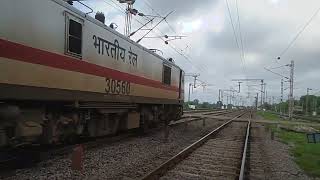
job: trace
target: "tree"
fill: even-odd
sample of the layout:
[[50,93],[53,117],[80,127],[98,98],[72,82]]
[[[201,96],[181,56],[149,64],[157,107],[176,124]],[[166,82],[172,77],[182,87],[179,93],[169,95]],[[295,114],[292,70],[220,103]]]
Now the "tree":
[[198,99],[194,99],[193,102],[194,105],[198,105],[199,104],[199,100]]
[[210,108],[210,103],[206,102],[204,102],[201,104],[201,108]]

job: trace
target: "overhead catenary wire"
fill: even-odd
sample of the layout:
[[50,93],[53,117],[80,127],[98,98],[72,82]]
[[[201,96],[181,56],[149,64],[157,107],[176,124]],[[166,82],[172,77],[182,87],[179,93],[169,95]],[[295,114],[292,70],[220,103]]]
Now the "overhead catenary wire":
[[[159,16],[161,16],[152,6],[150,2],[147,0],[143,0],[148,7],[155,13]],[[171,31],[177,35],[178,34],[175,30],[169,23],[166,19],[165,21],[166,23],[171,30]]]
[[[225,0],[226,2],[227,7],[228,11],[231,24],[232,25],[233,33],[236,44],[238,48],[239,50],[240,48],[238,40],[236,33],[236,32],[233,21],[230,8],[229,5],[228,0]],[[241,61],[242,59],[242,54],[241,56]]]
[[[176,47],[171,44],[173,43],[170,43],[168,44],[170,48],[174,50],[174,51],[180,55],[186,60],[190,63],[191,63],[192,66],[197,67],[195,68],[203,72],[208,72],[206,68],[201,65],[198,64],[197,66],[193,64],[194,63],[190,60],[193,59],[189,56],[184,54],[182,49]],[[158,31],[161,35],[158,34],[160,38],[163,42],[165,42],[164,38],[161,38],[165,36],[165,33],[160,30],[160,29],[156,27],[154,30]],[[158,13],[157,12],[158,16],[162,16]],[[153,11],[155,11],[154,8]]]
[[[240,15],[238,5],[238,1],[236,0],[236,8],[238,24],[239,32],[239,41],[237,35],[234,21],[232,17],[232,15],[229,4],[228,0],[225,0],[229,17],[233,32],[233,34],[236,45],[240,52],[240,59],[242,66],[242,70],[245,77],[247,78],[246,71],[245,57],[242,34],[241,30]],[[249,89],[248,90],[249,92]]]
[[279,73],[273,71],[265,67],[264,68],[264,69],[274,74],[286,79],[289,79],[289,77],[287,77]]
[[[170,44],[169,43],[169,47],[184,58],[189,64],[190,62],[190,65],[201,71],[206,71],[206,69],[200,66],[199,67],[194,64],[190,59],[190,58],[183,54],[181,49],[177,50],[179,49],[175,47]],[[118,4],[118,3],[113,1],[113,0],[110,1],[118,7],[116,7],[114,6],[109,3],[109,1],[105,0],[102,1],[108,4],[119,11],[120,12],[124,14],[125,14],[126,9],[125,9]],[[143,23],[136,18],[133,18],[135,21],[142,25],[145,24]],[[163,35],[159,35],[161,36],[164,36],[164,33],[157,28],[154,29],[157,30]],[[165,42],[165,40],[164,39],[160,37],[161,40]],[[154,30],[153,33],[155,33]]]
[[[238,21],[238,26],[240,38],[241,49],[243,61],[244,71],[245,77],[247,77],[246,74],[246,60],[245,49],[243,43],[244,45],[243,40],[243,38],[241,26],[240,15],[239,11],[238,0],[236,0],[236,6]],[[248,84],[248,82],[244,82],[247,84]],[[249,87],[248,90],[249,92]]]
[[155,13],[159,16],[161,17],[160,13],[159,13],[154,9],[149,1],[145,0],[143,0],[147,7],[151,9],[151,11]]
[[[203,66],[198,67],[195,65],[193,63],[188,56],[187,56],[182,53],[183,52],[180,48],[179,50],[175,47],[170,44],[169,43],[169,47],[175,52],[180,55],[189,63],[190,63],[190,65],[201,71],[205,71],[207,70],[202,67]],[[126,9],[122,7],[116,2],[112,1],[114,0],[109,1],[105,0],[101,0],[105,3],[109,5],[113,8],[119,11],[120,13],[121,11],[122,16],[124,16],[125,18]],[[133,18],[135,21],[142,25],[144,25],[145,24],[135,18]],[[165,42],[165,40],[164,39],[160,37],[161,40]],[[165,34],[162,32],[158,29],[161,33],[162,34]],[[109,3],[112,2],[113,4]],[[161,35],[159,35],[161,36],[163,35]]]
[[[146,7],[147,5],[149,9],[150,8],[152,12],[153,12],[159,16],[162,17],[162,15],[152,7],[151,3],[147,0],[143,0],[146,5]],[[178,33],[176,31],[165,18],[165,21],[169,28],[173,33],[177,35]],[[201,65],[201,70],[204,71],[209,72],[202,66]],[[165,35],[165,33],[164,33],[160,30],[157,28],[156,28],[161,34]],[[182,55],[184,56],[190,59],[192,59],[189,55],[189,58],[188,55]],[[188,44],[186,44],[186,47],[190,47],[190,45]],[[181,52],[185,51],[183,50],[179,48],[180,52]],[[166,40],[161,39],[164,41]]]
[[242,54],[244,62],[245,65],[245,53],[243,44],[243,40],[241,27],[240,18],[238,4],[238,0],[236,0],[236,6],[238,21],[238,26],[240,38],[240,42]]
[[320,6],[311,17],[302,28],[302,30],[301,28],[298,32],[290,42],[288,45],[288,46],[285,47],[283,51],[281,51],[280,55],[277,57],[282,57],[289,49],[294,43],[303,32],[309,25],[313,20],[319,12],[320,10]]
[[224,0],[226,1],[226,4],[230,20],[230,21],[232,28],[235,41],[238,49],[239,49],[240,53],[240,59],[243,66],[242,65],[243,69],[243,72],[246,77],[245,63],[243,59],[243,54],[238,40],[236,30],[234,24],[234,23],[231,12],[229,5],[228,0]]

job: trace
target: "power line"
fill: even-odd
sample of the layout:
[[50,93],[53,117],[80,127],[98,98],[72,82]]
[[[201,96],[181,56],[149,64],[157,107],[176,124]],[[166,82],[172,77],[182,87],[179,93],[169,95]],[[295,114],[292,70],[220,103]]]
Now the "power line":
[[206,71],[206,69],[205,69],[201,66],[198,67],[194,65],[190,58],[177,50],[178,49],[170,44],[168,44],[174,51],[183,57],[185,58],[183,59],[185,59],[190,63],[192,63],[190,64],[199,70],[202,71]]
[[[183,54],[181,49],[179,49],[181,52],[178,51],[177,48],[173,47],[170,43],[169,46],[172,49],[180,55],[192,65],[190,66],[194,66],[197,69],[201,71],[207,71],[202,67],[200,68],[194,65],[191,60],[187,56]],[[109,3],[108,1],[104,0],[102,1],[110,5],[114,8],[121,12],[121,13],[125,13],[126,10],[117,3],[116,3],[112,0],[110,1],[113,2],[117,7],[114,6]],[[140,24],[142,25],[145,24],[135,18],[132,18]],[[154,29],[158,30],[162,35],[161,36],[165,35],[164,33],[157,28]],[[164,39],[160,37],[160,38],[164,43],[165,41]],[[153,33],[155,33],[154,30]],[[120,8],[117,8],[118,7]]]
[[283,75],[273,71],[265,67],[264,69],[270,72],[283,78],[289,79],[289,78]]
[[240,17],[239,12],[238,4],[238,0],[236,0],[236,7],[238,20],[238,24],[240,37],[240,41],[242,54],[244,63],[244,67],[245,65],[245,55],[243,43],[243,39],[241,29]]
[[245,68],[245,63],[243,59],[241,48],[239,44],[239,43],[236,32],[233,20],[231,13],[231,11],[229,5],[228,0],[226,0],[226,3],[229,15],[230,20],[232,27],[234,38],[237,46],[240,52],[240,58],[242,65],[243,63],[243,68],[244,74],[246,77]]
[[[143,0],[146,5],[152,10],[152,12],[156,13],[159,17],[160,16],[162,15],[154,9],[151,4],[148,0]],[[169,28],[173,33],[178,34],[175,30],[169,23],[165,18],[165,21]],[[157,28],[156,28],[161,34],[165,35],[165,33],[164,33],[160,30]],[[201,67],[202,69],[206,71],[207,71],[202,65]],[[182,49],[178,49],[182,52],[184,51]],[[186,46],[186,47],[190,47],[187,43]],[[166,40],[161,39],[164,41]],[[191,59],[190,56],[189,59]],[[187,54],[186,56],[188,56]]]
[[[230,21],[232,28],[235,41],[238,49],[239,49],[240,53],[240,58],[242,66],[243,73],[245,77],[247,77],[246,73],[246,69],[244,57],[244,51],[242,39],[242,34],[240,31],[241,47],[240,46],[237,36],[236,29],[233,20],[231,12],[229,5],[228,0],[226,0],[226,4],[230,20]],[[240,16],[239,15],[238,4],[236,0],[237,12],[238,17],[239,31],[241,30]],[[248,90],[249,92],[249,87]]]
[[174,11],[172,11],[169,13],[164,17],[153,27],[144,35],[138,40],[136,42],[138,43],[149,33],[155,28],[164,20]]
[[234,39],[235,37],[236,44],[239,50],[240,48],[237,37],[233,21],[231,13],[229,6],[228,0],[226,0],[227,9],[228,9],[229,16],[231,23],[233,31]]
[[286,67],[288,65],[280,65],[282,66],[267,68],[270,69],[276,69]]
[[112,4],[108,2],[110,1],[103,0],[103,2],[118,10],[118,11],[122,12],[123,11],[119,9]]
[[[247,77],[245,71],[246,73],[246,58],[244,49],[243,40],[242,31],[241,29],[240,16],[238,4],[238,0],[236,0],[236,7],[238,20],[238,24],[240,39],[241,47],[243,62],[243,66],[245,77]],[[246,84],[248,83],[247,81]],[[248,90],[249,92],[249,87]]]
[[293,39],[285,49],[280,53],[279,57],[283,56],[289,49],[298,38],[307,27],[309,25],[319,12],[320,10],[320,9],[319,7],[316,11],[307,22],[303,27],[295,36]]
[[[143,0],[148,7],[159,16],[162,16],[153,8],[152,7],[151,3],[147,0]],[[174,29],[169,23],[166,19],[165,21],[167,25],[168,25],[172,32],[175,32],[173,33],[178,34]]]

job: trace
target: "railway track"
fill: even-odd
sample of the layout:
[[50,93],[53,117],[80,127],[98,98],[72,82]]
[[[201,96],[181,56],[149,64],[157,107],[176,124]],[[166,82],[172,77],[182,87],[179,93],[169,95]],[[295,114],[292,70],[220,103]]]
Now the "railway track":
[[[39,162],[47,160],[52,158],[58,156],[66,155],[72,153],[74,148],[78,146],[76,143],[72,145],[64,145],[48,147],[31,147],[19,149],[7,150],[7,153],[3,152],[0,152],[0,177],[3,172],[8,171],[19,168],[31,167],[35,164]],[[100,146],[104,144],[120,141],[128,138],[133,136],[137,136],[137,133],[129,132],[115,136],[97,138],[95,139],[86,139],[79,142],[83,146],[85,150]],[[151,131],[159,131],[159,128],[156,128]],[[170,126],[175,125],[181,123],[171,124]],[[192,120],[200,120],[196,118]]]
[[179,124],[188,123],[193,121],[197,121],[205,119],[212,116],[233,116],[239,113],[241,111],[236,111],[220,110],[222,111],[218,110],[220,111],[203,112],[198,112],[185,114],[182,118],[177,121],[174,121],[169,124],[169,126],[174,126]]
[[193,144],[189,146],[167,161],[143,177],[142,180],[157,179],[238,179],[244,179],[244,176],[249,172],[246,172],[246,160],[248,157],[248,151],[247,153],[250,130],[250,120],[246,123],[240,122],[234,122],[237,118],[246,116],[251,117],[250,112],[242,112],[206,135]]
[[225,112],[228,110],[218,109],[214,109],[210,110],[200,110],[188,111],[184,111],[184,114],[196,114],[211,113]]

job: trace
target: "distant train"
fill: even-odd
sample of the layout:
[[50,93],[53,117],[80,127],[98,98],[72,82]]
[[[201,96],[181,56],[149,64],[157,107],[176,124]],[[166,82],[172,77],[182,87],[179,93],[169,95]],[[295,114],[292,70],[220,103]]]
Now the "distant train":
[[0,10],[0,147],[11,146],[21,146],[34,143],[45,144],[52,144],[71,141],[76,137],[83,136],[96,137],[115,133],[121,130],[140,128],[145,129],[156,123],[179,118],[182,113],[182,106],[184,98],[184,71],[172,62],[161,57],[124,36],[97,20],[78,10],[63,0],[2,0]]

